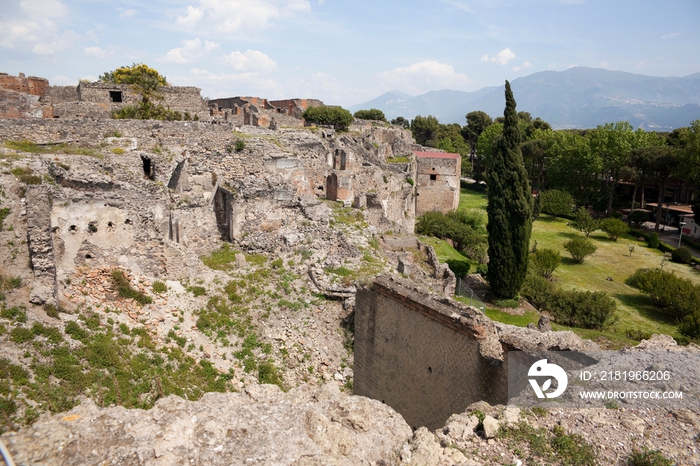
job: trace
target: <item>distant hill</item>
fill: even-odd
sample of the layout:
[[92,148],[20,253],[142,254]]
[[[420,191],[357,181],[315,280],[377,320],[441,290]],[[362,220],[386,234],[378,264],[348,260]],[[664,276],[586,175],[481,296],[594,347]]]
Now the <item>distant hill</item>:
[[[700,119],[700,72],[684,77],[654,77],[623,72],[583,67],[576,67],[563,71],[544,71],[513,80],[511,84],[517,104],[517,110],[530,112],[533,117],[540,117],[556,128],[590,128],[604,123],[624,120],[646,130],[669,131],[675,128],[686,126],[693,120]],[[494,118],[502,115],[504,107],[504,92],[502,86],[485,88],[472,92],[448,90],[433,91],[415,97],[396,91],[391,91],[370,101],[350,107],[351,112],[361,109],[376,108],[381,109],[389,119],[402,116],[410,120],[417,115],[434,115],[442,123],[453,123],[466,124],[465,115],[470,111],[483,110]]]

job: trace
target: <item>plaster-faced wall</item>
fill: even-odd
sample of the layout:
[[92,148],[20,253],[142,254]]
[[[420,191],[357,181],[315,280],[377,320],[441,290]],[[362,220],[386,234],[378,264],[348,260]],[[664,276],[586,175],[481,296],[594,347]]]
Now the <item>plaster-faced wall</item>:
[[473,308],[452,306],[438,302],[394,279],[384,276],[376,279],[372,287],[358,290],[356,301],[354,357],[355,381],[354,386],[355,394],[380,400],[399,412],[413,429],[424,425],[432,430],[441,427],[451,414],[463,412],[469,404],[481,400],[494,404],[507,402],[506,366],[502,359],[501,346],[492,322]]
[[459,205],[461,158],[458,154],[415,152],[417,164],[416,183],[418,196],[416,202],[416,215],[420,216],[427,211],[437,211],[445,213],[455,210]]

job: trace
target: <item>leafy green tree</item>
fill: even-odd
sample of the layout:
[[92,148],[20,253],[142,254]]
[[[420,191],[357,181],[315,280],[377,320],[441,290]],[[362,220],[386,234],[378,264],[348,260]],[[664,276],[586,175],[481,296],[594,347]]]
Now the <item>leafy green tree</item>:
[[303,113],[302,117],[308,122],[323,125],[331,125],[338,131],[346,131],[353,120],[352,114],[342,107],[328,106],[320,106],[318,107],[310,107]]
[[541,211],[555,217],[560,216],[570,215],[574,206],[574,200],[570,193],[566,191],[554,189],[543,191],[540,195]]
[[378,109],[373,108],[368,110],[359,110],[354,113],[353,117],[360,119],[368,120],[387,121],[385,116],[383,112]]
[[503,133],[496,142],[492,161],[487,174],[487,197],[489,260],[487,277],[494,293],[504,298],[514,298],[518,293],[526,277],[529,253],[529,247],[532,225],[532,199],[527,172],[524,166],[520,149],[521,137],[516,110],[516,104],[509,82],[505,83],[505,101]]
[[629,226],[623,221],[619,219],[615,218],[608,218],[600,221],[600,229],[604,231],[608,236],[611,239],[615,241],[621,236],[629,231]]
[[464,139],[470,146],[472,153],[473,154],[476,149],[478,139],[485,129],[493,124],[492,118],[486,113],[482,111],[475,111],[468,113],[465,117],[468,124],[462,128],[462,135]]
[[523,131],[524,137],[526,141],[532,138],[534,133],[539,130],[544,131],[551,130],[551,125],[537,116],[534,120],[530,119],[527,124]]
[[544,184],[545,162],[548,148],[547,143],[544,139],[534,137],[522,143],[521,148],[525,165],[528,170],[529,175],[534,191],[538,193],[540,189]]
[[546,156],[547,160],[547,175],[549,183],[549,187],[568,191],[575,197],[579,204],[591,206],[593,198],[599,190],[599,184],[598,175],[602,168],[602,162],[600,157],[592,151],[588,139],[577,131],[544,131],[539,133],[540,137],[546,141],[548,147]]
[[[478,138],[475,159],[476,162],[475,167],[477,180],[481,179],[481,174],[484,174],[488,172],[490,162],[493,157],[494,149],[494,143],[498,137],[503,133],[503,124],[499,123],[495,123],[485,129]],[[477,163],[480,170],[476,170]]]
[[671,146],[652,146],[638,149],[634,154],[633,163],[642,170],[658,180],[659,186],[658,204],[656,218],[655,231],[659,230],[662,214],[662,206],[666,189],[666,183],[668,179],[679,168],[681,150]]
[[571,222],[571,226],[575,229],[584,233],[585,237],[588,238],[591,233],[599,229],[599,225],[598,221],[593,218],[588,210],[584,207],[580,207],[574,214],[574,220]]
[[437,118],[431,115],[424,117],[418,115],[411,121],[411,130],[414,138],[418,144],[427,145],[428,141],[434,140],[439,127],[439,122]]
[[410,121],[406,119],[402,116],[400,116],[396,118],[391,120],[390,123],[393,125],[400,126],[406,129],[410,129]]
[[590,140],[592,150],[600,156],[602,161],[602,173],[607,194],[607,211],[611,213],[617,183],[621,177],[621,169],[630,162],[631,155],[634,149],[642,147],[660,146],[665,142],[654,133],[648,133],[640,129],[635,132],[629,122],[623,121],[598,126],[591,134]]

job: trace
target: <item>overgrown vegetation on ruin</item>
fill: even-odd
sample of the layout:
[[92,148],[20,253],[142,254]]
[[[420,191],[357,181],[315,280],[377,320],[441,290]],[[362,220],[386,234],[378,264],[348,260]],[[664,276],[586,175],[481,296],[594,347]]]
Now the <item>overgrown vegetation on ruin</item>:
[[550,464],[559,464],[565,466],[593,466],[598,464],[595,448],[579,435],[566,433],[562,427],[556,426],[551,430],[534,427],[524,422],[515,426],[501,429],[498,436],[505,440],[510,450],[517,456],[527,460],[529,464],[539,464],[543,462]]
[[155,342],[153,334],[144,327],[129,328],[126,324],[116,324],[112,318],[84,310],[77,315],[77,319],[67,321],[64,329],[36,322],[29,327],[27,323],[26,310],[21,307],[3,308],[0,312],[0,334],[9,333],[9,337],[23,351],[28,370],[6,358],[0,358],[0,432],[33,421],[44,411],[56,413],[71,409],[82,395],[90,396],[99,406],[120,405],[130,408],[150,408],[158,399],[173,393],[191,401],[200,398],[204,392],[233,390],[231,383],[233,372],[221,373],[205,360],[197,361],[182,350],[181,345],[160,345]]
[[39,145],[33,141],[25,140],[4,140],[4,146],[9,149],[30,153],[43,154],[49,153],[54,154],[83,155],[100,158],[103,156],[100,153],[92,148],[68,143],[64,143],[45,145]]
[[340,107],[318,106],[320,107],[310,107],[306,109],[302,116],[308,123],[313,123],[319,125],[324,125],[333,126],[336,131],[346,131],[353,120],[352,114],[348,111]]

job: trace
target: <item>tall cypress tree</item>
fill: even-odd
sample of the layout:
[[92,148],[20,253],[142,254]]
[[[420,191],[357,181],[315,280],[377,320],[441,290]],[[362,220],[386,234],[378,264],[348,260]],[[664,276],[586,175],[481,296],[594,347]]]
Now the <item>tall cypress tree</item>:
[[488,205],[488,226],[489,260],[487,278],[495,294],[505,298],[512,298],[517,296],[524,281],[526,274],[532,223],[531,215],[532,209],[532,199],[527,172],[523,162],[520,146],[521,138],[515,101],[508,80],[505,84],[505,94],[506,104],[504,112],[505,120],[502,135],[494,142],[494,155],[486,176]]

